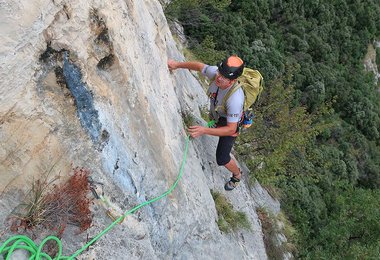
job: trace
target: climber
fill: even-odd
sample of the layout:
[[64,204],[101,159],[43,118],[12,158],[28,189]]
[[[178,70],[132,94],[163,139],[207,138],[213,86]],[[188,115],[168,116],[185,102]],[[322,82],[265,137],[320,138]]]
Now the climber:
[[204,135],[208,135],[219,136],[219,139],[216,152],[216,158],[218,166],[225,166],[233,175],[224,187],[227,190],[232,190],[239,184],[241,177],[241,171],[238,167],[236,162],[230,155],[234,143],[237,135],[238,125],[243,111],[244,97],[243,90],[240,88],[229,97],[226,102],[226,108],[221,106],[223,98],[234,85],[238,83],[237,78],[242,74],[244,67],[244,62],[237,56],[230,56],[221,62],[216,66],[211,66],[197,61],[181,62],[169,59],[167,63],[170,71],[180,68],[198,71],[209,78],[212,82],[209,87],[207,93],[210,99],[210,118],[216,121],[216,128],[209,128],[197,125],[189,127],[190,136],[194,138]]

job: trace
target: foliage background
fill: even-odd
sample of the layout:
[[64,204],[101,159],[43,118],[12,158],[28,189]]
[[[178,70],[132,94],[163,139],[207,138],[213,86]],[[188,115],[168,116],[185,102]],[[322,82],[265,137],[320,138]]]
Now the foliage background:
[[[283,206],[288,217],[297,231],[297,258],[310,259],[322,258],[331,259],[364,259],[375,258],[380,255],[380,214],[378,204],[380,200],[380,99],[379,85],[374,84],[374,74],[364,71],[363,60],[367,46],[380,38],[380,4],[375,0],[362,1],[356,0],[320,0],[316,1],[280,0],[176,0],[166,7],[166,13],[169,18],[178,19],[184,27],[190,47],[200,60],[213,65],[227,54],[237,54],[245,60],[248,66],[260,70],[266,82],[265,91],[255,107],[256,117],[254,125],[239,138],[236,149],[249,166],[252,176],[273,189],[277,189]],[[379,49],[377,49],[377,65],[380,59]]]

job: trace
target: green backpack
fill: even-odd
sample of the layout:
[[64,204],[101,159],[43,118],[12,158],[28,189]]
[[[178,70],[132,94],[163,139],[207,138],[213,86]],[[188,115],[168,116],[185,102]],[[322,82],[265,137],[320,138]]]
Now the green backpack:
[[224,97],[221,106],[223,106],[226,112],[226,103],[229,97],[236,91],[241,87],[244,93],[244,102],[243,111],[244,111],[242,120],[241,120],[240,124],[243,128],[247,128],[251,126],[252,122],[253,115],[251,106],[253,105],[259,96],[263,89],[263,78],[259,71],[248,68],[244,68],[242,75],[238,79],[239,83],[234,85]]

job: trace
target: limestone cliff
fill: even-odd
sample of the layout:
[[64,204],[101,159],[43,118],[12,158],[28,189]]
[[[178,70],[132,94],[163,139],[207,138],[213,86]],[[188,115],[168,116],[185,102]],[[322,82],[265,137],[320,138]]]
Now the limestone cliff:
[[[208,102],[203,89],[194,75],[184,70],[170,73],[165,65],[168,58],[183,59],[174,42],[161,6],[158,0],[75,1],[71,0],[15,0],[1,2],[0,91],[0,161],[0,190],[1,194],[0,225],[1,242],[12,235],[5,221],[30,187],[31,180],[48,171],[64,177],[75,166],[89,169],[94,180],[104,183],[104,192],[119,210],[125,210],[161,194],[171,186],[177,176],[184,151],[185,139],[181,111],[191,111],[200,125],[205,123],[201,118],[199,108]],[[80,255],[79,259],[267,259],[260,226],[255,210],[257,206],[267,205],[278,211],[279,205],[258,185],[249,188],[246,181],[236,190],[228,193],[223,190],[223,183],[230,177],[226,170],[216,165],[214,155],[217,139],[208,135],[191,141],[183,178],[170,196],[141,209],[103,237],[87,251]],[[216,223],[217,215],[210,188],[224,193],[236,209],[246,213],[252,226],[251,231],[243,230],[228,235],[220,232]],[[70,255],[107,226],[112,221],[106,216],[104,208],[94,203],[92,210],[94,215],[93,226],[83,234],[76,234],[75,227],[68,228],[62,239],[65,255]]]
[[379,84],[378,83],[380,77],[380,74],[379,69],[376,63],[376,49],[379,48],[380,48],[380,41],[376,41],[376,40],[372,42],[374,43],[368,45],[367,52],[364,59],[364,66],[367,71],[373,72],[375,81],[375,84]]

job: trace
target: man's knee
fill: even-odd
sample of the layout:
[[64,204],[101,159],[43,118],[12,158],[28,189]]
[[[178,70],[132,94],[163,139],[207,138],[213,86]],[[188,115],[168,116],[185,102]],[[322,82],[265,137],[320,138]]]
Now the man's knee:
[[219,166],[223,166],[229,163],[231,159],[231,158],[228,154],[228,158],[227,156],[220,156],[220,155],[218,156],[217,154],[216,159],[217,163]]

